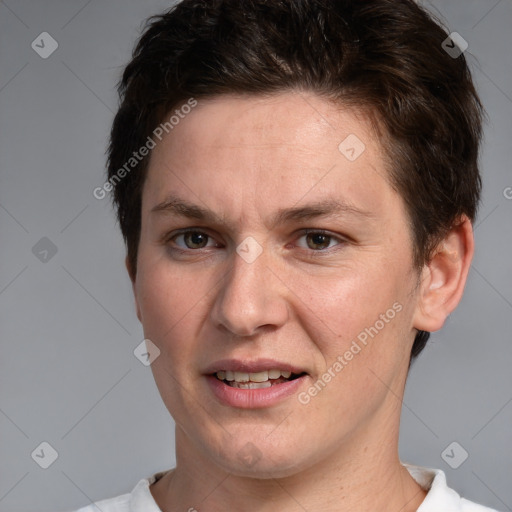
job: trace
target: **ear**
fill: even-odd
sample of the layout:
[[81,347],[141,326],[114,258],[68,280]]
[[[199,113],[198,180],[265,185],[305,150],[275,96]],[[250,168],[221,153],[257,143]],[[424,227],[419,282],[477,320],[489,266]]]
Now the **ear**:
[[136,291],[136,275],[129,260],[128,256],[126,256],[125,261],[125,265],[131,281],[132,285],[132,289],[135,301],[136,309],[136,313],[139,320],[142,324],[142,319]]
[[444,324],[447,317],[458,305],[462,297],[474,252],[474,241],[472,225],[468,217],[464,215],[438,245],[430,261],[423,267],[416,311],[413,320],[413,325],[416,329],[431,332],[439,330]]

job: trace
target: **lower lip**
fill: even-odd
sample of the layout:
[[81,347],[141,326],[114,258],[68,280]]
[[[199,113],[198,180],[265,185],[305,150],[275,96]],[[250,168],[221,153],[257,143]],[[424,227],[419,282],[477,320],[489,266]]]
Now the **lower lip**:
[[235,388],[228,385],[214,376],[209,375],[205,377],[213,393],[222,404],[233,407],[249,409],[266,408],[274,405],[295,394],[299,388],[304,382],[306,375],[297,378],[293,380],[274,385],[268,388],[252,389],[245,389]]

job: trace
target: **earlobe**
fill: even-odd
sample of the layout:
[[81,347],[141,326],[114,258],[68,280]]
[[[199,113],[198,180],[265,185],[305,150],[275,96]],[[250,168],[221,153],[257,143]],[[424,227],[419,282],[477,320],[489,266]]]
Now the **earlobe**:
[[416,329],[431,332],[439,330],[443,325],[446,319],[457,306],[461,300],[474,252],[474,240],[471,222],[467,216],[463,216],[457,224],[452,228],[438,245],[429,262],[425,264],[422,271],[417,300],[418,300],[413,325]]
[[126,256],[125,261],[125,265],[132,284],[132,289],[135,301],[136,310],[136,314],[140,322],[142,323],[142,319],[136,291],[136,276],[134,275],[132,267],[128,256]]

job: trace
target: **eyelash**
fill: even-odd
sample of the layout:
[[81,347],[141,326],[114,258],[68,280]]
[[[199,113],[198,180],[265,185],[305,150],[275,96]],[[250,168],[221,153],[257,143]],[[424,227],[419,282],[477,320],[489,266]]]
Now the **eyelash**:
[[[341,246],[345,245],[348,241],[344,238],[338,235],[335,235],[323,229],[313,229],[307,228],[300,231],[298,239],[310,235],[323,235],[329,238],[329,241],[334,240],[338,242],[335,246],[317,250],[307,248],[302,250],[308,251],[311,257],[321,256],[323,255],[330,254]],[[199,228],[184,228],[184,229],[176,231],[164,237],[164,241],[167,245],[170,242],[174,242],[180,236],[192,233],[208,236],[208,241],[215,238]],[[171,251],[183,254],[189,254],[194,252],[199,253],[204,249],[208,249],[209,247],[194,249],[189,248],[185,249],[177,247],[170,247]]]

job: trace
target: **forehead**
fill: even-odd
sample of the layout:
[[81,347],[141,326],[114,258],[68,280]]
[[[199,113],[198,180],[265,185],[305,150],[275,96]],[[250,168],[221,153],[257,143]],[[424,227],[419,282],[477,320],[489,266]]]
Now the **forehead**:
[[212,208],[225,211],[231,207],[234,214],[250,210],[257,203],[274,210],[283,205],[293,205],[304,199],[324,199],[329,195],[340,196],[348,204],[354,204],[366,211],[369,206],[384,211],[389,202],[400,200],[388,184],[384,153],[370,121],[361,114],[311,94],[289,92],[266,97],[256,96],[223,96],[201,101],[175,124],[152,151],[143,197],[143,211],[165,200],[166,194],[172,194],[209,204]]

